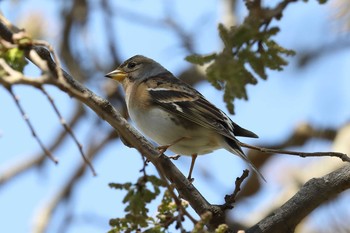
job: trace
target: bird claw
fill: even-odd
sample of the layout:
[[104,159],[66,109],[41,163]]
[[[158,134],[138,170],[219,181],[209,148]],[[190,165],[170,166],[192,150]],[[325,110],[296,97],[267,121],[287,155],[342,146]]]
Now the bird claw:
[[194,178],[191,177],[187,177],[188,181],[191,183],[195,182],[194,181]]
[[171,144],[159,146],[157,148],[160,153],[161,154],[162,154],[170,147],[174,145],[180,141],[186,138],[187,137],[182,137],[178,139],[171,143]]
[[172,145],[165,145],[161,146],[158,146],[157,148],[160,154],[162,154]]

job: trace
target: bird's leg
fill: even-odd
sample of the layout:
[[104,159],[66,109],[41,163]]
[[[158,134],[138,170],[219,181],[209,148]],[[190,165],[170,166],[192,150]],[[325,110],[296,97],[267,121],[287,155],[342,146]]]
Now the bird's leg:
[[172,156],[169,156],[170,159],[176,160],[180,158],[182,156],[178,154],[176,154]]
[[182,137],[178,139],[171,143],[166,145],[158,146],[157,149],[159,150],[160,154],[162,154],[170,147],[182,140],[186,138],[187,137]]
[[167,144],[169,145],[158,146],[157,148],[160,154],[160,155],[164,153],[171,145],[172,144]]
[[195,161],[197,157],[197,154],[192,154],[191,157],[192,157],[190,169],[189,174],[187,179],[191,182],[195,181],[193,180],[195,179],[190,176],[192,176],[192,172],[194,167]]

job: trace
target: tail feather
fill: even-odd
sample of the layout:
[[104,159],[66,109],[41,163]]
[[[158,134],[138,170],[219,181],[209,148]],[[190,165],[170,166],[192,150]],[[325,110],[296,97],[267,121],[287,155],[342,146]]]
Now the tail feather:
[[249,165],[260,178],[266,182],[266,180],[262,174],[258,169],[249,159],[244,153],[241,148],[237,143],[236,141],[230,138],[225,137],[225,140],[227,144],[227,147],[223,147],[227,150],[236,155],[237,155],[242,158],[245,162],[249,164]]
[[232,122],[233,128],[233,132],[235,136],[249,137],[254,138],[259,138],[257,137],[259,136],[254,133],[248,130],[243,128],[236,124],[237,123]]

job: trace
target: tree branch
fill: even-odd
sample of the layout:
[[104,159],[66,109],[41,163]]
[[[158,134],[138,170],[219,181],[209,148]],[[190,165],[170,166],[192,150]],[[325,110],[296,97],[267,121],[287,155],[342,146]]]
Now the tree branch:
[[[49,51],[45,48],[28,44],[24,48],[27,58],[36,64],[41,63],[46,63],[48,68],[47,79],[41,79],[26,83],[27,85],[48,84],[54,85],[69,95],[77,99],[89,107],[100,117],[109,123],[112,127],[118,131],[119,135],[142,154],[163,174],[173,183],[181,196],[188,201],[197,214],[201,215],[209,210],[213,215],[207,227],[212,232],[216,227],[225,222],[225,212],[219,206],[211,205],[166,156],[162,154],[160,156],[158,150],[131,126],[128,123],[116,109],[106,100],[96,95],[77,81],[63,70],[59,68],[53,60]],[[292,199],[275,212],[275,214],[266,218],[248,230],[248,232],[281,232],[281,229],[286,229],[288,233],[293,230],[299,221],[319,205],[323,203],[331,197],[350,187],[350,181],[349,176],[350,170],[350,166],[347,166],[322,178],[309,181]],[[10,86],[21,83],[20,79],[7,79],[5,84]],[[5,29],[9,31],[4,24],[0,23],[0,37]],[[12,34],[8,37],[4,36],[3,39],[10,38],[8,42],[12,42]],[[33,54],[38,54],[40,57],[33,57]],[[231,229],[225,232],[233,232]],[[62,73],[62,76],[57,74]]]
[[[76,168],[73,172],[68,178],[66,182],[51,195],[50,195],[48,200],[42,203],[42,205],[36,212],[34,216],[32,232],[41,233],[46,232],[50,220],[54,212],[59,204],[65,199],[69,197],[72,191],[74,186],[84,173],[88,164],[82,162],[82,163],[78,164]],[[104,137],[101,141],[95,144],[89,144],[91,145],[88,149],[87,154],[87,158],[92,159],[99,155],[100,150],[102,149],[116,137],[116,133],[113,129],[109,134]]]
[[[4,169],[0,169],[0,186],[11,180],[11,179],[16,177],[29,169],[41,165],[47,156],[43,153],[39,153],[32,156],[28,156],[27,155],[28,159],[17,161],[11,161],[13,165],[5,164]],[[64,141],[67,137],[68,133],[65,129],[54,135],[56,136],[48,147],[48,150],[52,152],[56,151],[62,145]],[[72,115],[72,119],[69,120],[68,125],[72,128],[74,128],[84,114],[84,109],[80,103],[76,106],[75,111]]]
[[265,153],[284,154],[293,155],[305,158],[306,157],[337,157],[343,161],[346,162],[350,162],[350,159],[346,154],[338,152],[301,152],[286,150],[277,149],[265,148],[257,146],[250,145],[245,143],[239,142],[239,144],[242,148],[243,147],[259,151]]
[[284,232],[286,233],[293,232],[298,223],[306,216],[319,206],[345,190],[350,188],[350,164],[343,167],[320,178],[314,178],[305,183],[303,187],[289,200],[271,215],[265,218],[255,225],[246,231],[246,233],[262,233],[266,232],[271,233],[277,233]]
[[[66,72],[61,69],[63,81],[58,77],[56,64],[51,57],[50,53],[46,48],[28,44],[25,50],[26,54],[26,58],[35,63],[42,62],[30,56],[34,51],[39,55],[42,60],[46,62],[50,72],[50,76],[48,81],[40,84],[50,84],[57,87],[69,95],[77,99],[89,107],[101,118],[108,122],[112,127],[118,131],[119,135],[123,138],[148,159],[156,167],[158,172],[163,171],[165,176],[173,183],[181,196],[188,201],[194,210],[200,215],[209,210],[213,212],[213,216],[208,227],[211,231],[219,225],[225,222],[225,213],[217,206],[212,206],[201,194],[187,179],[170,160],[166,155],[159,155],[159,151],[126,121],[116,109],[106,100],[98,96],[78,82]],[[9,33],[8,29],[1,21],[0,26],[0,37],[3,32]],[[7,86],[22,82],[19,80],[8,80]],[[12,35],[6,35],[4,39],[8,38],[11,42]]]

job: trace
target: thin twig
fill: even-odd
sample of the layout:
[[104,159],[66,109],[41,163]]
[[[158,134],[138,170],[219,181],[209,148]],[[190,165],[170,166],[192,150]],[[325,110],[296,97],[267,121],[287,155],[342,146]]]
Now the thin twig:
[[53,99],[46,90],[42,87],[40,87],[40,89],[45,96],[47,97],[60,121],[60,122],[64,128],[72,138],[75,143],[77,146],[83,159],[88,166],[91,170],[94,176],[97,176],[96,172],[93,166],[90,161],[85,155],[82,144],[80,143],[70,127],[62,116],[57,107]]
[[[39,166],[43,162],[46,157],[45,153],[41,153],[30,156],[26,156],[28,159],[22,159],[19,161],[16,160],[9,163],[11,164],[4,164],[2,170],[0,167],[0,185],[4,184],[14,178],[22,174],[26,171],[34,167],[35,166]],[[62,131],[56,134],[55,137],[48,147],[47,147],[50,152],[53,153],[63,144],[64,140],[68,134],[66,130],[62,130]],[[84,109],[81,104],[77,104],[75,108],[75,113],[74,111],[73,116],[70,120],[68,124],[72,129],[79,121],[84,113]]]
[[142,155],[141,156],[141,157],[143,161],[143,168],[139,170],[141,171],[139,172],[142,172],[144,177],[148,176],[147,175],[146,171],[146,167],[148,164],[148,162],[146,158]]
[[241,189],[241,186],[244,180],[248,177],[249,173],[249,170],[245,169],[244,171],[243,169],[243,174],[239,177],[236,178],[235,184],[235,188],[232,194],[228,195],[225,196],[225,204],[224,204],[220,207],[224,210],[228,209],[232,209],[233,207],[233,203],[235,203],[237,195]]
[[[53,214],[54,210],[56,210],[59,204],[62,203],[65,198],[69,198],[74,190],[75,185],[76,185],[78,180],[82,177],[86,168],[86,163],[79,163],[76,167],[63,184],[63,185],[50,195],[48,196],[48,200],[44,201],[33,217],[33,227],[31,232],[41,233],[48,232],[48,226]],[[92,142],[96,142],[92,138],[91,140],[90,146],[87,151],[87,157],[92,159],[101,154],[100,151],[109,143],[110,143],[112,138],[115,138],[115,131],[111,130],[103,139],[95,144]]]
[[[182,215],[186,216],[190,219],[193,224],[196,224],[197,222],[197,220],[186,210],[182,204],[182,202],[175,193],[174,191],[174,187],[167,182],[166,184],[168,191],[169,189],[170,194],[174,200],[176,204],[179,209],[180,212],[181,210]],[[165,179],[164,175],[162,173],[163,179]]]
[[243,147],[259,151],[265,153],[283,154],[294,155],[302,157],[328,157],[326,156],[333,157],[337,157],[341,159],[342,161],[346,162],[350,162],[350,159],[346,154],[338,152],[301,152],[285,150],[276,149],[264,148],[247,144],[242,142],[239,142],[239,144],[242,148]]
[[111,64],[117,64],[121,61],[118,59],[118,55],[115,41],[117,41],[116,34],[114,30],[109,30],[112,28],[117,28],[113,26],[115,22],[116,24],[116,21],[110,19],[114,16],[114,9],[111,5],[112,2],[108,1],[101,1],[101,8],[104,12],[103,17],[104,15],[104,23],[106,30],[105,30],[107,34],[107,40],[108,52],[111,54],[112,62],[110,61]]
[[33,126],[27,115],[21,105],[19,101],[19,97],[14,94],[11,87],[7,87],[7,89],[14,100],[15,103],[17,107],[21,113],[31,132],[33,136],[37,141],[40,146],[46,155],[56,164],[58,163],[58,161],[52,154],[44,145],[41,140],[37,135],[36,131],[35,131]]
[[[182,214],[188,217],[194,225],[197,223],[197,220],[186,210],[182,204],[182,202],[179,197],[175,194],[173,185],[169,184],[169,183],[168,179],[164,176],[165,173],[162,166],[158,166],[158,172],[160,176],[160,177],[164,182],[170,194],[177,206],[180,211],[181,209]],[[161,156],[166,156],[162,154]],[[188,180],[187,181],[190,183]],[[167,159],[169,159],[168,157]]]

